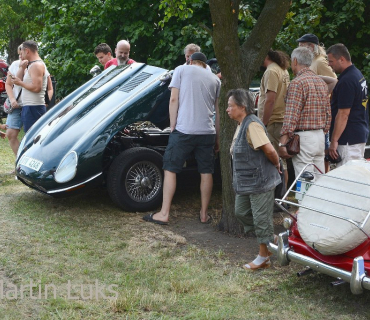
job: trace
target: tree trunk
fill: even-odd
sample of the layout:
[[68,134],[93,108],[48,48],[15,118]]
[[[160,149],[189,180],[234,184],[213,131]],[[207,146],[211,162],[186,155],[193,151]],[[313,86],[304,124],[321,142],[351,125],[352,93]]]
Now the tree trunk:
[[21,37],[10,37],[9,41],[8,52],[7,62],[9,65],[16,60],[20,59],[19,58],[18,53],[18,46],[22,44],[25,40],[20,38]]
[[221,142],[220,155],[222,178],[222,192],[223,202],[222,215],[219,225],[219,229],[234,234],[241,234],[242,230],[241,226],[236,219],[234,213],[234,204],[235,198],[232,186],[231,159],[229,150],[236,125],[235,121],[229,119],[225,111],[227,107],[226,94],[230,89],[240,88],[244,88],[248,89],[250,83],[261,64],[272,44],[281,27],[290,6],[290,0],[267,0],[258,20],[246,42],[240,46],[237,29],[240,0],[209,0],[209,3],[213,26],[213,44],[215,53],[222,72],[222,88],[220,98],[220,138]]

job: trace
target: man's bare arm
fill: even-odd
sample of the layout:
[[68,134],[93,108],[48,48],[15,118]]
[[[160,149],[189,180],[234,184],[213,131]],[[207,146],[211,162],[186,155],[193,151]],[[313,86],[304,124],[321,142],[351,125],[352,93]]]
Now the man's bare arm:
[[171,88],[171,94],[169,106],[170,124],[171,132],[175,129],[177,121],[178,110],[179,106],[179,89],[177,88]]
[[332,77],[326,76],[318,76],[320,77],[324,80],[328,87],[328,91],[330,95],[331,94],[338,81],[337,79]]
[[338,141],[346,127],[348,119],[350,112],[351,108],[348,108],[344,109],[339,109],[335,119],[334,125],[334,129],[331,137],[330,138],[331,141],[329,149],[329,153],[332,158],[337,159],[338,155],[336,151],[338,146]]
[[21,86],[29,91],[36,93],[39,93],[42,89],[43,78],[45,70],[45,69],[44,65],[40,62],[35,62],[31,69],[30,67],[29,70],[29,75],[31,79],[31,83],[26,83],[18,77],[14,79],[12,79],[12,84],[15,84]]
[[266,127],[267,125],[273,112],[274,104],[275,106],[276,94],[277,96],[276,92],[269,90],[268,90],[266,94],[266,99],[264,107],[263,116],[262,122],[263,122]]
[[51,76],[48,76],[47,81],[47,89],[49,100],[51,100],[53,96],[54,92],[52,83]]

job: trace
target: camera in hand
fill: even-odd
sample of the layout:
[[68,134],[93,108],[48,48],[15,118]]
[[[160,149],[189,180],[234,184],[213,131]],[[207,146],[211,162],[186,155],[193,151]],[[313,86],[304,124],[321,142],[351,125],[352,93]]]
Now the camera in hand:
[[325,155],[325,161],[332,163],[338,163],[342,161],[342,159],[339,153],[338,152],[337,150],[338,157],[335,159],[330,156],[330,154]]

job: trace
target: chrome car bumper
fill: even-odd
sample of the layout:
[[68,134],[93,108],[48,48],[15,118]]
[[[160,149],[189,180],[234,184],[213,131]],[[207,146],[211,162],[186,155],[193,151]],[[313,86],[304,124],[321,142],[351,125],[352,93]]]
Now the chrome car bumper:
[[362,256],[356,257],[353,261],[352,273],[338,268],[337,268],[303,255],[296,253],[289,247],[288,238],[288,232],[278,234],[278,245],[271,243],[268,246],[270,251],[277,255],[278,262],[283,266],[287,265],[292,261],[310,268],[315,271],[337,278],[339,278],[349,283],[350,283],[351,292],[354,294],[361,294],[364,289],[370,290],[370,278],[366,276],[364,264],[364,260]]

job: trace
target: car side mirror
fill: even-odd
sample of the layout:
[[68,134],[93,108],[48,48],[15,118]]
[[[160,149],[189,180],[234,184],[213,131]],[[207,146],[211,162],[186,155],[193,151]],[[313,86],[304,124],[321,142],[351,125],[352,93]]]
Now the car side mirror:
[[94,77],[101,73],[102,72],[99,66],[97,65],[95,65],[92,69],[91,67],[90,74]]

